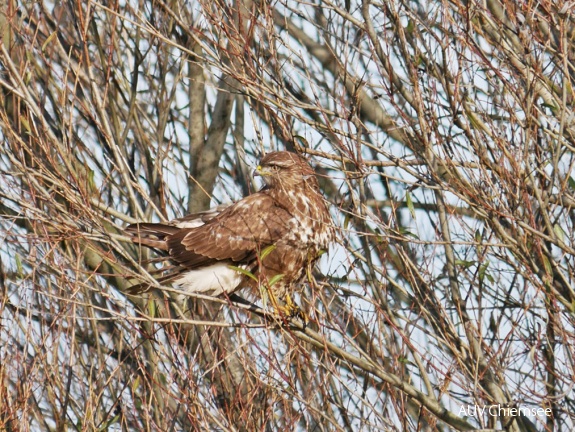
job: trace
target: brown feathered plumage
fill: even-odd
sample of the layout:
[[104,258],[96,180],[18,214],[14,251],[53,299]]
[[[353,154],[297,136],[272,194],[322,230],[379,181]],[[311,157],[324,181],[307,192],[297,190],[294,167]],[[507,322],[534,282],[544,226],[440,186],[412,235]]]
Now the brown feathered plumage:
[[[282,301],[303,282],[307,271],[317,262],[322,250],[327,249],[334,236],[332,221],[320,191],[315,173],[305,159],[294,153],[284,151],[268,153],[262,160],[255,173],[263,178],[265,185],[261,190],[227,207],[219,207],[209,211],[187,216],[166,224],[144,223],[130,225],[126,229],[135,243],[163,251],[166,264],[161,271],[160,282],[169,282],[186,292],[213,295],[230,294],[243,287],[268,287],[275,298]],[[257,281],[236,269],[242,268],[256,277]],[[270,289],[269,283],[275,280]]]

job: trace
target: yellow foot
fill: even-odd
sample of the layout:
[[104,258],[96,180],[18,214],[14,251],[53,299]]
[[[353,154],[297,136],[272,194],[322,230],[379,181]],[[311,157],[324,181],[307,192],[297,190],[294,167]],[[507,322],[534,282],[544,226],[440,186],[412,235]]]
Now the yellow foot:
[[267,291],[268,297],[271,302],[273,309],[284,319],[289,320],[293,318],[298,318],[303,322],[304,330],[306,327],[308,322],[308,318],[306,314],[302,311],[298,305],[293,302],[289,294],[286,295],[284,301],[284,305],[280,305],[275,295],[269,290]]
[[287,318],[299,318],[303,322],[304,328],[307,326],[308,320],[307,316],[301,309],[298,305],[294,303],[289,295],[286,295],[285,302],[285,306],[281,306],[279,309],[284,313]]

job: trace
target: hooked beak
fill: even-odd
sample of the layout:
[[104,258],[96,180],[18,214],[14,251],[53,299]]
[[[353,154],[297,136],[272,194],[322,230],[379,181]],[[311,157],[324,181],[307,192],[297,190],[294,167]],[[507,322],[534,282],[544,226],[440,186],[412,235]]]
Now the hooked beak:
[[270,175],[270,173],[269,172],[264,170],[261,165],[258,165],[254,171],[253,170],[253,175],[254,177],[258,176],[262,176],[261,177]]

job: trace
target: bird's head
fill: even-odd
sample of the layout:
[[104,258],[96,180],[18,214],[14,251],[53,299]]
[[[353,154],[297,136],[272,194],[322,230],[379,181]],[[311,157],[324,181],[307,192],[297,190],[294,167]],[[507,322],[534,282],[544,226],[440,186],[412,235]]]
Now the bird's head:
[[257,167],[254,172],[254,176],[261,176],[267,187],[273,188],[281,186],[286,187],[296,187],[301,186],[306,183],[317,187],[317,181],[314,171],[305,159],[294,153],[285,151],[272,152],[265,155]]

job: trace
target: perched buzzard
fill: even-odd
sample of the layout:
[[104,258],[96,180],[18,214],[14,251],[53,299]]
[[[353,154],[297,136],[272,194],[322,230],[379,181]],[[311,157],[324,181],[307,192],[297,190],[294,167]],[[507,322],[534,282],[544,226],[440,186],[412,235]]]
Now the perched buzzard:
[[168,282],[185,292],[212,295],[230,294],[241,288],[250,288],[257,294],[261,288],[267,289],[274,307],[279,308],[278,300],[285,304],[284,311],[289,315],[301,315],[301,311],[292,303],[290,295],[304,280],[322,253],[334,238],[334,231],[330,215],[322,197],[315,173],[305,159],[294,153],[284,151],[267,153],[253,174],[263,178],[265,185],[261,190],[227,207],[214,209],[175,220],[165,224],[155,223],[140,223],[129,225],[126,229],[134,242],[163,252],[162,260],[167,261],[158,280],[163,283]]

